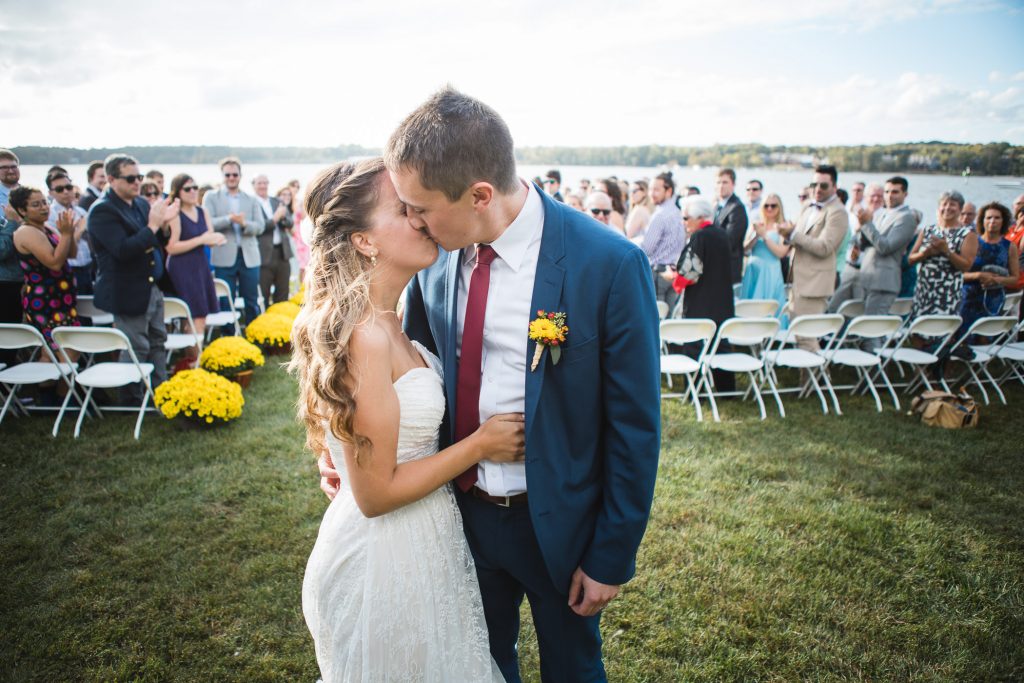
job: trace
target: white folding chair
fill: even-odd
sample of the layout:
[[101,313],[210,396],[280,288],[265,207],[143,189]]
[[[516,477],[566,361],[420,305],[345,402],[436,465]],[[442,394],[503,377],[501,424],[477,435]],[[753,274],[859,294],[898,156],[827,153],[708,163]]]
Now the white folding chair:
[[834,338],[822,353],[826,360],[826,365],[822,371],[830,375],[830,366],[835,365],[854,368],[858,376],[858,382],[850,385],[832,385],[835,390],[850,389],[854,394],[862,384],[866,386],[874,398],[878,412],[882,412],[882,404],[872,374],[877,375],[889,392],[896,409],[900,410],[900,403],[894,389],[882,367],[882,357],[878,354],[854,347],[851,342],[864,339],[881,339],[888,343],[903,323],[898,314],[884,316],[858,316],[851,321],[842,335]]
[[1018,291],[1016,292],[1006,293],[1003,306],[1001,311],[1002,315],[1015,315],[1021,302],[1024,292]]
[[[883,371],[892,363],[911,365],[917,372],[917,379],[899,384],[893,383],[893,386],[903,386],[908,394],[921,382],[930,391],[933,387],[927,377],[926,367],[938,362],[942,352],[948,345],[953,335],[962,323],[960,317],[955,315],[926,315],[913,320],[893,343],[879,348],[878,353],[884,360],[881,368]],[[907,345],[916,335],[933,339],[931,350],[912,348]],[[940,383],[946,391],[950,391],[948,384],[940,377]]]
[[[701,374],[705,355],[709,345],[715,334],[716,326],[715,322],[709,319],[676,319],[663,321],[659,324],[663,352],[660,359],[661,373],[667,375],[671,389],[671,375],[685,375],[687,382],[687,391],[680,393],[662,393],[662,399],[671,398],[685,399],[688,395],[694,405],[698,421],[702,421],[702,412],[697,387]],[[701,347],[696,359],[683,354],[671,354],[667,352],[667,344],[682,344],[701,342]],[[718,413],[712,395],[708,398],[716,415]]]
[[669,306],[667,302],[660,300],[656,301],[657,308],[659,317],[659,320],[664,320],[668,316],[669,312]]
[[909,315],[913,307],[913,297],[904,297],[895,299],[889,310],[889,315],[895,315],[903,318]]
[[851,319],[865,314],[865,303],[863,299],[848,299],[841,304],[835,313],[847,319]]
[[[965,365],[967,372],[950,383],[959,384],[969,374],[971,379],[965,386],[973,383],[977,384],[986,405],[990,403],[984,383],[989,382],[995,390],[1004,406],[1007,401],[995,378],[989,373],[987,366],[997,357],[999,352],[1005,345],[1017,324],[1016,318],[1008,316],[988,316],[977,319],[970,327],[950,348],[949,355],[950,362],[957,361]],[[970,343],[974,335],[990,338],[990,343],[974,345]],[[961,348],[967,348],[971,350],[967,357],[960,356],[956,351]],[[979,377],[978,371],[985,377]]]
[[113,314],[102,310],[97,307],[94,302],[94,297],[90,295],[78,295],[77,300],[76,309],[79,316],[88,316],[92,321],[93,326],[108,326],[113,324],[114,320]]
[[[0,382],[6,395],[0,414],[0,424],[13,405],[15,410],[27,414],[28,410],[17,398],[17,391],[24,385],[36,385],[48,382],[63,381],[68,388],[68,397],[78,397],[69,378],[77,364],[69,362],[60,364],[52,352],[40,331],[34,327],[26,324],[5,323],[0,325],[0,349],[33,349],[28,361],[0,369]],[[34,406],[31,410],[57,410],[57,408]],[[44,360],[40,361],[34,360],[41,356]],[[55,424],[53,435],[57,433]]]
[[241,334],[239,324],[240,314],[236,309],[231,293],[230,287],[226,281],[215,277],[214,282],[216,296],[220,299],[228,301],[229,310],[213,313],[209,313],[206,318],[206,343],[209,343],[214,328],[230,325],[234,325],[234,333],[236,336]]
[[181,322],[187,322],[190,332],[169,332],[165,344],[167,352],[167,361],[169,362],[174,351],[194,347],[198,347],[197,359],[202,350],[203,342],[202,337],[194,332],[195,324],[188,305],[183,299],[172,297],[164,297],[164,323],[171,326]]
[[771,299],[739,299],[734,302],[734,317],[741,318],[764,318],[776,316],[779,308],[778,301]]
[[[126,352],[130,360],[123,362],[99,362],[80,372],[72,367],[72,386],[81,385],[87,389],[83,406],[88,405],[96,388],[110,388],[127,386],[139,382],[144,385],[145,391],[139,409],[133,438],[138,440],[144,415],[152,395],[152,388],[150,378],[154,368],[151,363],[139,363],[125,334],[117,329],[98,327],[57,327],[52,333],[54,340],[58,345],[62,356],[67,361],[66,349],[92,354],[116,351]],[[102,417],[102,411],[135,411],[132,407],[106,407],[101,411],[93,404],[98,416]],[[79,435],[86,411],[81,409],[77,420],[74,435],[76,439]],[[58,429],[68,404],[67,398],[60,410],[54,429]]]
[[[794,342],[797,337],[820,339],[837,335],[845,321],[842,315],[837,314],[806,315],[797,317],[790,324],[783,339],[770,345],[764,352],[765,372],[773,379],[776,395],[786,392],[796,392],[802,397],[813,387],[819,398],[823,413],[828,414],[828,406],[821,387],[822,382],[831,396],[836,414],[841,415],[841,410],[829,377],[825,370],[827,363],[826,358],[821,354],[798,348],[783,348],[787,343]],[[808,381],[803,386],[781,389],[775,372],[776,366],[807,371]],[[781,408],[780,398],[780,412],[785,415]]]
[[705,387],[711,404],[715,421],[720,421],[714,396],[737,395],[747,395],[745,391],[715,392],[712,370],[747,374],[750,380],[750,390],[754,395],[759,407],[762,420],[766,419],[766,412],[760,389],[767,383],[776,400],[781,416],[785,414],[780,397],[775,389],[774,381],[770,374],[764,372],[764,362],[762,357],[746,353],[720,353],[719,349],[723,339],[728,340],[736,339],[753,346],[764,346],[770,343],[780,326],[778,318],[731,318],[722,323],[710,352],[705,356],[701,381],[697,391],[699,395],[701,386]]

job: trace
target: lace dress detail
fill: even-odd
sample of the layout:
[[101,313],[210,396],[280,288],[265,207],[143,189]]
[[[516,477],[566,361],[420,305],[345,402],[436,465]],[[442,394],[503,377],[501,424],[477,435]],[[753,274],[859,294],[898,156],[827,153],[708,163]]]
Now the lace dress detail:
[[[378,518],[365,518],[355,503],[346,474],[341,444],[328,433],[328,445],[341,477],[341,488],[325,514],[304,578],[302,600],[305,619],[315,642],[316,655],[324,683],[396,681],[421,681],[500,682],[504,680],[489,653],[488,638],[474,564],[463,533],[461,516],[449,484],[422,499]],[[431,367],[412,369],[393,383],[401,406],[397,459],[401,463],[433,455],[438,451],[438,431],[446,407],[439,360],[417,343],[416,347]]]

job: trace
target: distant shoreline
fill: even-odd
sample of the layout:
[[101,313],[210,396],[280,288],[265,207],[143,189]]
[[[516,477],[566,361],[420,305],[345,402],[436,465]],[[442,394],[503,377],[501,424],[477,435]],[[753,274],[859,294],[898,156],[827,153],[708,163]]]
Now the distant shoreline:
[[[523,147],[516,150],[517,162],[524,165],[660,167],[698,167],[771,168],[781,170],[806,170],[819,163],[831,163],[844,172],[906,173],[960,176],[969,168],[969,177],[1005,176],[1024,177],[1024,147],[1006,143],[968,144],[936,142],[920,142],[883,145],[835,146],[769,146],[752,143],[703,147],[685,147],[652,145],[629,147]],[[115,152],[126,152],[145,164],[214,164],[226,156],[236,156],[250,163],[293,164],[326,163],[381,154],[380,150],[356,145],[341,145],[332,147],[144,146],[127,146],[116,148],[80,148],[25,146],[11,148],[25,165],[86,164]]]

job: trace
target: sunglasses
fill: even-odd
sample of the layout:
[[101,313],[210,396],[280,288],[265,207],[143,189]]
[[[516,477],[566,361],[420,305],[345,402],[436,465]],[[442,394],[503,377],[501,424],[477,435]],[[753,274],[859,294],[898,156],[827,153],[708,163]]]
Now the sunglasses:
[[832,184],[829,182],[820,182],[818,183],[812,183],[808,186],[812,188],[817,188],[826,190],[831,188]]
[[232,178],[239,177],[240,173],[233,173],[227,172],[223,174],[225,178]]
[[63,185],[65,186],[53,187],[52,190],[54,192],[59,193],[73,190],[73,185]]
[[767,209],[772,209],[779,208],[779,204],[771,203],[767,203],[762,206]]
[[134,175],[116,176],[114,178],[119,178],[129,183],[141,182],[145,176],[142,174],[138,174]]
[[554,179],[546,179],[542,182],[544,182],[544,184],[554,184],[558,182]]
[[154,197],[159,196],[160,193],[157,191],[150,191],[142,193],[144,197]]
[[745,189],[748,192],[760,192],[762,188],[753,187],[749,187]]
[[185,186],[181,188],[182,193],[183,192],[188,192],[195,191],[199,189],[198,186],[194,185],[189,185],[191,186]]
[[809,195],[805,193],[802,193],[798,195],[798,198],[801,200],[805,200],[809,198]]
[[605,209],[591,208],[590,211],[594,216],[602,215],[605,216],[609,216],[612,210],[608,209]]

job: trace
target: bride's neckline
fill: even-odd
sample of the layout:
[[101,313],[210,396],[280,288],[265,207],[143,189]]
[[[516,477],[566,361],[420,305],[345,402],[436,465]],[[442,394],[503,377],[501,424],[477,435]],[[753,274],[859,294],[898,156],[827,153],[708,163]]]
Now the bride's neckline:
[[396,386],[403,380],[411,374],[417,371],[425,371],[435,372],[430,359],[427,355],[426,349],[418,341],[410,340],[426,365],[414,367],[406,371],[393,382],[393,386]]

